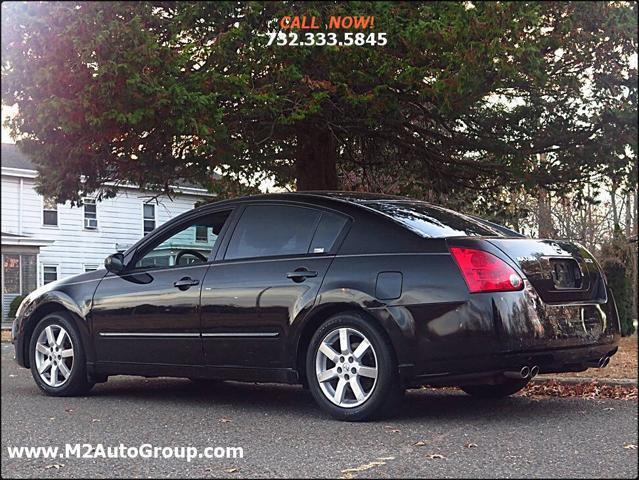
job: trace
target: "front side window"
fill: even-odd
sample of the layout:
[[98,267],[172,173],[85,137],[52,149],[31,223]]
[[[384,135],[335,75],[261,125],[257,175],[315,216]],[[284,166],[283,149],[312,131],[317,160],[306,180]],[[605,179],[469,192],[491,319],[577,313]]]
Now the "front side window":
[[84,210],[84,228],[86,229],[93,230],[97,229],[98,225],[97,216],[97,207],[95,199],[87,198],[83,200]]
[[56,265],[44,265],[43,268],[43,284],[47,284],[56,281],[58,278],[58,270]]
[[155,211],[155,205],[151,204],[143,204],[143,229],[145,237],[149,233],[154,230],[156,226]]
[[[196,220],[171,231],[146,248],[141,257],[136,260],[134,268],[161,268],[206,263],[222,229],[229,216],[230,211],[211,213],[201,217]],[[207,242],[196,241],[196,233],[197,229],[204,229],[207,234]]]
[[307,254],[320,217],[321,212],[312,209],[294,206],[274,205],[251,205],[246,208],[234,231],[224,259],[264,257],[286,255]]
[[43,225],[48,226],[58,226],[58,215],[57,204],[53,199],[43,198]]

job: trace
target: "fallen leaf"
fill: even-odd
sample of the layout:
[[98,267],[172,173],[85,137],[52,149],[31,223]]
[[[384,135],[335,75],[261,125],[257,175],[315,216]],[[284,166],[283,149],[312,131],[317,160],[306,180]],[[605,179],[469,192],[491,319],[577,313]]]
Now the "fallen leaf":
[[228,473],[234,473],[239,472],[239,468],[234,467],[232,468],[226,469],[225,472]]
[[63,465],[65,464],[59,464],[55,463],[57,464],[52,464],[45,466],[45,469],[59,469],[65,466]]
[[394,426],[387,425],[383,427],[387,432],[392,433],[396,433],[400,432],[400,430],[393,427]]
[[100,419],[92,419],[92,423],[99,422],[100,422]]
[[220,421],[222,423],[229,423],[233,421],[230,419],[225,418],[221,418]]
[[603,409],[605,411],[610,411],[614,410],[614,407],[608,407]]
[[[341,469],[341,473],[348,475],[353,473],[362,472],[368,470],[377,466],[385,465],[387,463],[380,458],[379,461],[375,461],[355,467],[342,470]],[[387,459],[394,459],[394,457],[390,457]]]
[[426,458],[433,459],[445,459],[446,457],[440,454],[431,454],[426,456],[428,457]]
[[414,446],[418,446],[419,447],[427,445],[429,443],[426,441],[417,441],[414,445]]
[[474,448],[478,447],[478,445],[474,443],[469,443],[464,446],[467,448]]
[[637,445],[633,444],[625,444],[623,448],[626,449],[636,450],[638,448]]
[[73,409],[69,408],[65,408],[65,412],[70,413],[74,412],[73,411]]

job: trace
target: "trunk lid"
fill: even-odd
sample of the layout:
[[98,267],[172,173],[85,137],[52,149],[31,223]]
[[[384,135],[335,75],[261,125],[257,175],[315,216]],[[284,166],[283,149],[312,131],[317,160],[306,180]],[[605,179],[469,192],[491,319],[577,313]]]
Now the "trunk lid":
[[524,238],[505,238],[503,239],[490,239],[489,242],[497,247],[512,259],[520,268],[545,303],[552,304],[589,303],[603,303],[607,301],[606,289],[601,271],[594,257],[583,246],[571,242],[555,240],[540,240]]

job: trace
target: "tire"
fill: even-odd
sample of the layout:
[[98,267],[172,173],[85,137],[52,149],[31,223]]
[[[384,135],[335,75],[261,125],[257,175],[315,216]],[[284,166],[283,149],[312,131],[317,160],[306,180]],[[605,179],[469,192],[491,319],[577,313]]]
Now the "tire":
[[[36,326],[29,342],[29,356],[31,373],[38,387],[46,394],[52,396],[74,396],[86,394],[95,384],[87,379],[87,375],[85,351],[74,323],[69,314],[65,312],[55,312],[44,317]],[[53,337],[54,348],[52,351],[50,337]],[[60,336],[63,329],[65,334]],[[38,370],[42,368],[42,373]],[[61,339],[61,343],[57,343]]]
[[[360,421],[392,415],[401,399],[403,391],[393,350],[389,340],[383,331],[369,319],[358,312],[337,313],[318,328],[311,340],[306,357],[306,376],[310,391],[320,407],[335,418],[347,421]],[[348,349],[342,350],[341,331],[345,331]],[[317,375],[322,374],[326,379],[320,383]],[[332,353],[325,348],[330,345],[334,346]],[[352,386],[359,390],[359,399]],[[364,343],[364,339],[368,341],[368,346]]]
[[529,380],[527,379],[508,379],[503,383],[492,385],[469,385],[460,387],[463,391],[472,396],[480,398],[502,398],[516,393],[524,388],[528,384]]

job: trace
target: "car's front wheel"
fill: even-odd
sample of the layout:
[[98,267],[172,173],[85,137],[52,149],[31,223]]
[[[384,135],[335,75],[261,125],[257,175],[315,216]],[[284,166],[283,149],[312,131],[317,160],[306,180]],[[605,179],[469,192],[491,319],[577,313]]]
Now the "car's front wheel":
[[340,420],[357,421],[392,413],[400,398],[403,390],[399,380],[398,370],[391,344],[383,333],[372,321],[357,312],[339,314],[331,318],[318,329],[311,340],[307,354],[306,369],[307,378],[310,390],[318,404],[329,413]]
[[54,396],[71,396],[85,394],[95,385],[87,379],[85,355],[79,335],[72,320],[64,312],[57,312],[45,316],[36,326],[31,338],[29,350],[31,372],[36,383],[46,394]]

